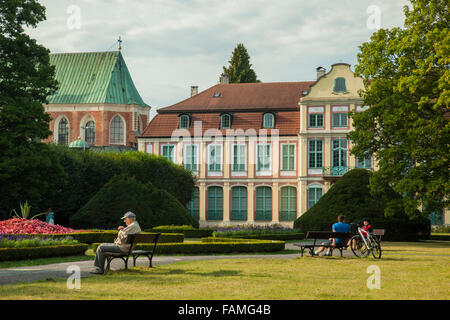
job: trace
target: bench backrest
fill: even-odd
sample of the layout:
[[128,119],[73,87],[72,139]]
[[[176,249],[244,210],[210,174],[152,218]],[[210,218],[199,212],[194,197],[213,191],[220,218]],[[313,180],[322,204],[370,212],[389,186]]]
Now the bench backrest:
[[149,234],[139,234],[135,235],[135,242],[136,244],[139,243],[147,244],[152,243],[157,243],[158,239],[159,239],[160,233],[153,233]]
[[346,239],[351,238],[352,234],[350,233],[335,232],[319,231],[311,231],[313,232],[308,232],[306,236],[306,239],[328,239],[333,238]]

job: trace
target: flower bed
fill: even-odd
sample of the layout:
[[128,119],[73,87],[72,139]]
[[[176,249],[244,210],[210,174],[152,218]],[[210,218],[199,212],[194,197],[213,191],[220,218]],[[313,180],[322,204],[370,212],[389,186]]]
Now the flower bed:
[[58,225],[52,225],[47,223],[40,220],[29,220],[18,218],[14,218],[8,220],[0,221],[0,234],[69,234],[77,232],[81,232],[70,228],[66,228]]
[[63,245],[69,245],[78,244],[78,241],[70,237],[66,237],[57,239],[50,237],[43,238],[43,237],[27,235],[28,236],[20,235],[8,235],[0,234],[0,248],[31,248],[52,246]]

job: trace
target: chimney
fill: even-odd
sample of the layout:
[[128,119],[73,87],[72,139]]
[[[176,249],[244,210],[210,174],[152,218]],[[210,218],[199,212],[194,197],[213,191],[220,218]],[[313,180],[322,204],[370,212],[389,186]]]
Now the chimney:
[[191,86],[191,97],[192,97],[198,94],[198,91],[199,87],[197,86]]
[[318,67],[317,69],[316,67],[317,76],[317,80],[326,74],[326,69],[322,67]]
[[220,78],[220,82],[218,83],[223,84],[229,84],[229,76],[225,74],[222,74]]

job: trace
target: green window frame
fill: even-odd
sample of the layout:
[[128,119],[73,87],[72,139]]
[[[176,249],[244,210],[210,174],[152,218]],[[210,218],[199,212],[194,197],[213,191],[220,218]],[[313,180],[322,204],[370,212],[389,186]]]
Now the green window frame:
[[258,145],[257,146],[257,171],[270,171],[271,169],[271,145],[269,144],[260,144]]
[[222,145],[208,145],[209,151],[208,167],[210,172],[221,172],[222,170]]
[[323,128],[324,126],[324,115],[322,114],[310,114],[309,117],[309,128]]
[[274,128],[275,122],[275,118],[274,114],[270,113],[265,113],[263,117],[263,128],[267,129],[271,129]]
[[220,123],[221,129],[230,129],[231,127],[231,115],[227,114],[223,114],[225,115],[221,115],[221,125]]
[[189,127],[190,121],[190,117],[187,115],[181,115],[179,121],[179,128],[182,129],[188,129]]
[[231,212],[230,219],[233,221],[247,221],[247,187],[238,186],[231,189]]
[[308,147],[308,164],[310,169],[319,169],[323,167],[323,140],[319,140],[315,139],[313,140],[309,140]]
[[308,209],[310,209],[319,201],[323,194],[323,188],[321,187],[312,187],[308,188]]
[[161,150],[162,148],[162,152],[161,154],[165,159],[169,161],[174,162],[175,150],[175,146],[173,145],[162,145]]
[[233,145],[233,159],[232,170],[235,172],[245,172],[246,170],[246,163],[247,145],[245,144],[237,144]]
[[269,187],[256,187],[256,193],[255,198],[256,196],[255,211],[255,221],[272,221],[272,189]]
[[199,220],[199,207],[200,203],[199,194],[199,189],[198,187],[194,187],[193,193],[192,196],[192,200],[188,203],[187,208],[189,212],[194,219]]
[[190,145],[186,145],[185,148],[185,156],[184,163],[185,169],[190,170],[194,172],[198,172],[198,146],[194,144]]
[[295,187],[290,186],[286,187],[282,187],[280,196],[281,200],[280,207],[280,221],[295,221],[297,217],[297,190]]
[[334,90],[332,91],[342,93],[347,91],[346,84],[346,79],[344,78],[336,78],[334,82]]
[[347,139],[333,139],[332,142],[332,166],[335,167],[347,167],[348,147],[348,143]]
[[60,121],[58,125],[58,145],[67,146],[69,145],[69,122],[67,118],[65,117],[63,117]]
[[357,157],[356,161],[357,163],[357,168],[366,169],[372,169],[373,167],[373,155],[369,153],[366,153],[363,159],[360,161],[361,160]]
[[332,122],[333,128],[347,128],[348,126],[348,113],[333,113],[333,118]]
[[208,190],[208,201],[207,216],[207,220],[218,221],[222,221],[223,219],[223,188],[221,187],[209,187]]
[[283,144],[282,147],[282,171],[294,171],[295,169],[295,160],[296,156],[295,154],[296,148],[295,144]]

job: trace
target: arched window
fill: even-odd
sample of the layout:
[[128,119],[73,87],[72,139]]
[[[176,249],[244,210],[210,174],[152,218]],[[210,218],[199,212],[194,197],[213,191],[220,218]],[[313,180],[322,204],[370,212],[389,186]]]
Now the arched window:
[[190,119],[188,115],[181,115],[179,119],[179,128],[182,129],[189,129],[190,121]]
[[58,125],[58,144],[61,145],[65,145],[65,146],[69,145],[69,123],[67,119],[65,117],[61,119]]
[[124,127],[124,123],[121,117],[117,115],[112,120],[110,124],[110,143],[113,144],[118,144],[123,145],[125,144],[124,137],[125,130]]
[[85,126],[85,141],[89,144],[95,144],[95,140],[96,136],[95,131],[95,122],[93,121],[88,121]]
[[247,219],[247,188],[238,186],[240,187],[233,187],[231,190],[231,215],[230,217],[232,221],[246,221]]
[[221,129],[230,129],[231,127],[231,116],[228,114],[223,114],[221,117],[221,121],[220,125]]
[[142,117],[139,114],[138,116],[138,131],[139,133],[143,133],[143,129],[144,130]]
[[192,200],[189,202],[187,206],[188,210],[193,217],[194,219],[199,220],[199,188],[197,187],[195,187],[193,191]]
[[263,119],[263,128],[267,129],[271,129],[274,128],[275,122],[274,114],[270,113],[265,113]]
[[297,217],[297,191],[295,187],[288,186],[290,187],[285,187],[281,188],[281,200],[280,217],[280,221],[294,221]]
[[256,196],[255,219],[257,221],[272,221],[272,189],[269,187],[257,187],[256,190]]
[[222,221],[223,219],[223,189],[220,187],[209,187],[208,190],[208,201],[207,206],[208,204],[207,213],[207,218],[208,220],[217,221]]
[[345,92],[347,91],[346,86],[346,79],[344,78],[337,78],[335,79],[334,88],[333,92],[341,92],[339,93]]

